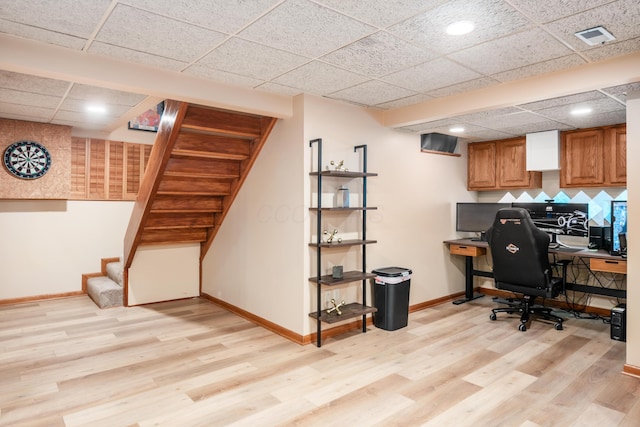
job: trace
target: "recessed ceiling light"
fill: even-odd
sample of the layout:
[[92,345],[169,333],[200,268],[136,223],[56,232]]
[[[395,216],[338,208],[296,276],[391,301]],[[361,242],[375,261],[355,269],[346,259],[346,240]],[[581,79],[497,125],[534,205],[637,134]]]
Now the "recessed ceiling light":
[[447,34],[452,35],[462,35],[472,32],[475,27],[474,23],[469,21],[459,21],[449,25],[446,30]]
[[460,126],[455,126],[457,127],[451,127],[449,130],[450,132],[455,133],[459,133],[464,132],[465,129],[464,128]]
[[573,109],[571,112],[572,115],[576,115],[578,116],[582,115],[586,115],[592,112],[592,109],[589,107],[578,107],[580,108]]
[[88,105],[86,108],[87,111],[91,113],[101,114],[105,114],[107,111],[106,107],[102,105],[97,105],[93,104],[95,105]]

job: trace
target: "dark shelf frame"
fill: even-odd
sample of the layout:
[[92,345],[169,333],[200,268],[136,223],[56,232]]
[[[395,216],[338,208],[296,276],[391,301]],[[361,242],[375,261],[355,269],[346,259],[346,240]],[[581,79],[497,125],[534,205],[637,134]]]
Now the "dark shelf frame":
[[[310,176],[317,176],[317,200],[316,207],[309,209],[316,212],[317,234],[318,242],[308,244],[316,249],[316,266],[317,276],[308,280],[317,284],[317,310],[308,316],[317,319],[317,347],[321,347],[322,341],[322,323],[333,323],[355,317],[362,316],[362,332],[365,333],[367,324],[366,319],[367,314],[376,312],[377,308],[366,306],[367,296],[367,280],[376,275],[366,273],[366,248],[368,244],[376,243],[376,240],[366,240],[367,211],[374,208],[367,207],[367,178],[379,175],[367,172],[367,145],[358,145],[354,147],[354,153],[361,149],[363,170],[359,172],[322,170],[322,139],[318,138],[309,141],[309,147],[317,146],[317,171],[310,172]],[[362,211],[362,239],[349,240],[332,243],[321,242],[322,230],[322,213],[328,211]],[[322,183],[324,177],[349,178],[357,178],[362,179],[362,206],[351,208],[328,208],[322,207]],[[362,269],[358,272],[347,272],[350,278],[336,281],[330,276],[321,275],[322,268],[321,257],[322,249],[355,246],[359,244],[362,248]],[[321,298],[322,285],[334,285],[356,281],[362,281],[362,304],[356,302],[348,304],[341,309],[342,315],[338,315],[335,311],[328,314],[322,309]]]

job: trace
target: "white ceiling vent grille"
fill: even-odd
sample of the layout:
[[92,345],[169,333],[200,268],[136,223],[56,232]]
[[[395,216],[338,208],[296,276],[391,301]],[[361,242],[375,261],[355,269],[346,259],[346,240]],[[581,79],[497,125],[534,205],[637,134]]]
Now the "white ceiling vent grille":
[[575,33],[575,36],[591,46],[599,45],[612,40],[615,40],[615,37],[604,28],[600,26]]

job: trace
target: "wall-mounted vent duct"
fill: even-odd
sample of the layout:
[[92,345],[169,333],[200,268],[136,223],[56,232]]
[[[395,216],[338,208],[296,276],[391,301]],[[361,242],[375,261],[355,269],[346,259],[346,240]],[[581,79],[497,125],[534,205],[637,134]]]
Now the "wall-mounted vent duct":
[[591,46],[599,45],[609,41],[615,40],[615,37],[604,28],[600,26],[598,27],[592,28],[575,33],[575,36]]
[[560,170],[560,137],[558,129],[551,131],[532,133],[526,135],[526,170],[537,171]]

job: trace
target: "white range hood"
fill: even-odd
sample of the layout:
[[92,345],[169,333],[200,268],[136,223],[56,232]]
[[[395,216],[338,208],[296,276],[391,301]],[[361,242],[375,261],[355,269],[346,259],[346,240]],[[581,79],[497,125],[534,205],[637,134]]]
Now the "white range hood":
[[526,135],[526,169],[529,171],[547,171],[560,169],[560,134],[558,130],[539,132]]

